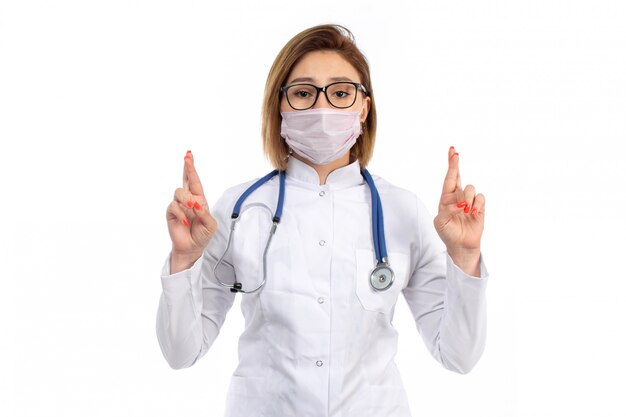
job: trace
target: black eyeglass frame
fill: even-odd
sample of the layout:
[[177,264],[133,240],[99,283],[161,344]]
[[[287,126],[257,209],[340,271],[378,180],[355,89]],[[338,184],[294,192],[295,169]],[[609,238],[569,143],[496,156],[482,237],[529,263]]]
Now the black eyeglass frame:
[[[360,89],[366,97],[369,94],[363,84],[355,82],[345,81],[337,81],[339,82],[334,82],[323,87],[319,87],[312,84],[306,83],[298,83],[284,86],[280,87],[280,92],[285,93],[287,101],[290,107],[295,110],[307,110],[313,107],[316,103],[320,95],[319,93],[323,92],[325,96],[327,101],[331,106],[336,108],[343,109],[351,107],[356,102],[357,94],[355,94],[353,102],[347,106],[338,106],[334,105],[328,97],[327,93],[327,89],[332,86],[338,84],[350,84],[354,85],[357,93]],[[296,86],[310,86],[316,90],[316,96],[313,102],[309,107],[301,109],[297,109],[290,103],[288,94],[286,94],[288,89]]]

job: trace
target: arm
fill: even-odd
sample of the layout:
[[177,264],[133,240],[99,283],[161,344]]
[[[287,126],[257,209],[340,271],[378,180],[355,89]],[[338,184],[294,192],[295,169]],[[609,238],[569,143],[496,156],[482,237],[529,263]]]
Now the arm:
[[416,198],[417,209],[416,226],[418,235],[413,253],[412,270],[408,285],[403,292],[416,323],[417,328],[431,354],[447,369],[463,374],[469,372],[481,357],[485,345],[486,329],[486,302],[485,295],[488,273],[484,264],[482,254],[479,261],[480,277],[470,276],[458,267],[447,252],[445,246],[438,236],[425,206],[420,200]]
[[[223,195],[211,210],[218,223],[218,228],[206,247],[201,257],[196,260],[190,268],[171,274],[171,252],[167,257],[161,273],[162,292],[159,303],[156,321],[157,338],[162,352],[169,365],[174,369],[190,367],[206,353],[217,337],[227,314],[234,302],[235,294],[217,283],[213,271],[213,267],[225,249],[230,221],[227,211],[226,200]],[[218,270],[221,280],[229,283],[234,280],[234,271],[228,255]]]

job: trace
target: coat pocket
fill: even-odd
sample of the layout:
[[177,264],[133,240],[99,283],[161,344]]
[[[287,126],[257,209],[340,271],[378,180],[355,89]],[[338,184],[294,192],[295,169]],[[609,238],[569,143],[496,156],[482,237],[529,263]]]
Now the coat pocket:
[[259,416],[262,411],[264,403],[267,401],[265,389],[266,382],[264,377],[247,377],[232,375],[226,401],[225,416]]
[[350,408],[345,415],[348,417],[393,416],[404,417],[411,417],[407,396],[403,386],[400,385],[396,386],[366,385],[361,391],[357,397],[356,405]]
[[388,252],[388,258],[389,264],[394,274],[394,280],[390,287],[384,290],[375,290],[370,283],[370,276],[377,263],[375,255],[373,251],[369,249],[356,249],[356,270],[355,281],[356,294],[363,308],[370,311],[385,313],[389,313],[395,304],[400,292],[407,282],[409,267],[409,255],[398,252]]

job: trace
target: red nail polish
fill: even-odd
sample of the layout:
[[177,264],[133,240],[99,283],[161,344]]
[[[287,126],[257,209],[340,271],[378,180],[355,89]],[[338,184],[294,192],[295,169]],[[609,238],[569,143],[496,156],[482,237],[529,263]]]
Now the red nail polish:
[[189,227],[189,223],[187,219],[183,219],[183,222],[185,226]]
[[471,214],[475,216],[477,212],[477,210],[475,207],[473,210],[472,208],[472,213]]
[[461,208],[467,205],[467,202],[464,201],[457,204],[458,209],[459,208]]
[[452,146],[451,145],[450,150],[455,150],[454,146]]
[[470,211],[470,206],[468,205],[466,205],[464,209],[464,212],[467,213]]
[[194,207],[196,210],[200,210],[201,209],[201,205],[197,202],[194,203]]
[[193,207],[193,205],[194,205],[192,201],[188,201],[187,204],[189,208]]

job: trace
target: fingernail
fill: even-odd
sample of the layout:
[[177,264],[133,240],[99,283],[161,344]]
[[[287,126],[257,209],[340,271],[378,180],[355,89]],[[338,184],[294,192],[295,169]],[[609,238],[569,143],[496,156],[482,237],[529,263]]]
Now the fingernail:
[[450,156],[450,160],[451,159],[456,155],[459,155],[458,151],[457,153],[456,151],[454,154]]
[[468,205],[466,205],[464,209],[464,212],[467,213],[470,211],[470,206]]
[[189,223],[187,219],[183,219],[183,222],[185,226],[189,227]]
[[458,209],[459,208],[461,208],[467,205],[467,202],[464,201],[457,204]]
[[452,146],[451,145],[450,150],[455,150],[454,146]]
[[201,205],[197,202],[194,203],[194,207],[196,210],[200,210],[201,209]]
[[194,206],[193,202],[192,201],[188,201],[187,204],[189,208],[190,206],[190,208]]
[[185,160],[187,158],[191,158],[192,156],[192,154],[190,150],[188,150],[185,156]]
[[476,208],[472,209],[472,210],[471,214],[475,216],[477,212],[477,209]]

